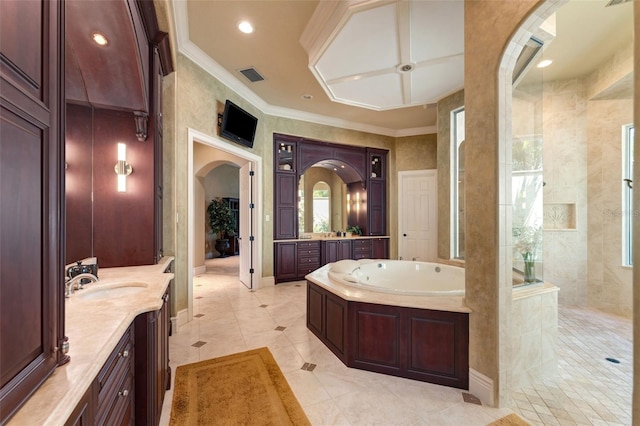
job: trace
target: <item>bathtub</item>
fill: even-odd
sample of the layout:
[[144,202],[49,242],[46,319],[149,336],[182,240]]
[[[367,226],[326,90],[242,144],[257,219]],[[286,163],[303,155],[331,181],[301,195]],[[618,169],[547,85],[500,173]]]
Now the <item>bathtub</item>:
[[346,285],[370,290],[401,295],[426,296],[464,296],[465,290],[465,272],[463,268],[454,266],[435,263],[411,261],[389,260],[367,260],[358,261],[344,260],[331,264],[328,271],[329,278],[341,282]]
[[307,328],[348,367],[408,378],[468,390],[469,309],[464,302],[464,269],[453,266],[433,263],[389,260],[345,260],[328,264],[307,275]]

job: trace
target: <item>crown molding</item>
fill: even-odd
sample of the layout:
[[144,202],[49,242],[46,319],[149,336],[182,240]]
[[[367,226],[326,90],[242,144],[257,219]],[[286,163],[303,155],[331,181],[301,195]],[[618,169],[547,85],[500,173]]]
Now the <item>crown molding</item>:
[[253,92],[237,78],[204,52],[189,39],[187,0],[174,0],[173,4],[178,52],[182,54],[229,88],[246,101],[266,115],[298,120],[350,130],[359,131],[393,137],[400,137],[436,133],[436,126],[431,126],[399,130],[395,129],[348,121],[332,117],[271,105]]

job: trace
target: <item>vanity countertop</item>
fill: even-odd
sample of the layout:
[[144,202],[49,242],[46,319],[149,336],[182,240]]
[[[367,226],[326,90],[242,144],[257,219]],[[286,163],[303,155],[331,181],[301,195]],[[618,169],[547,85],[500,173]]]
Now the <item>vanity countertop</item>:
[[[69,350],[70,362],[56,369],[52,374],[9,421],[8,425],[61,425],[67,420],[91,384],[124,333],[139,314],[160,309],[163,303],[162,297],[174,275],[173,273],[164,273],[174,258],[165,256],[156,265],[110,268],[102,268],[98,270],[99,282],[85,285],[84,290],[76,290],[65,302],[65,325],[66,335],[69,339]],[[126,296],[92,299],[83,298],[82,295],[94,292],[101,286],[117,285],[128,282],[147,284],[146,288]]]

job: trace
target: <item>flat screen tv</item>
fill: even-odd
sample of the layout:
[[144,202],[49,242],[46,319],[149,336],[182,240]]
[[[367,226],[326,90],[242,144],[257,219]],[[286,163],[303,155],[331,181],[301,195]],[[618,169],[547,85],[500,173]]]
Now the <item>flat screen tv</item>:
[[220,135],[239,144],[249,147],[253,147],[254,140],[257,124],[257,118],[247,112],[229,100],[226,100],[221,124]]

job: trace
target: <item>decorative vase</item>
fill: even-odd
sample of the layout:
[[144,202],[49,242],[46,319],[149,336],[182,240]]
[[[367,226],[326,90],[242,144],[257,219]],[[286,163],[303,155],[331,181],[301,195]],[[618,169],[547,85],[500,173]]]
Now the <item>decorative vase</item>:
[[217,241],[216,239],[215,249],[220,253],[220,257],[225,257],[227,256],[226,251],[230,248],[230,244],[228,239],[218,239]]
[[527,283],[532,283],[536,281],[535,274],[535,262],[533,261],[525,261],[524,264],[524,282]]

